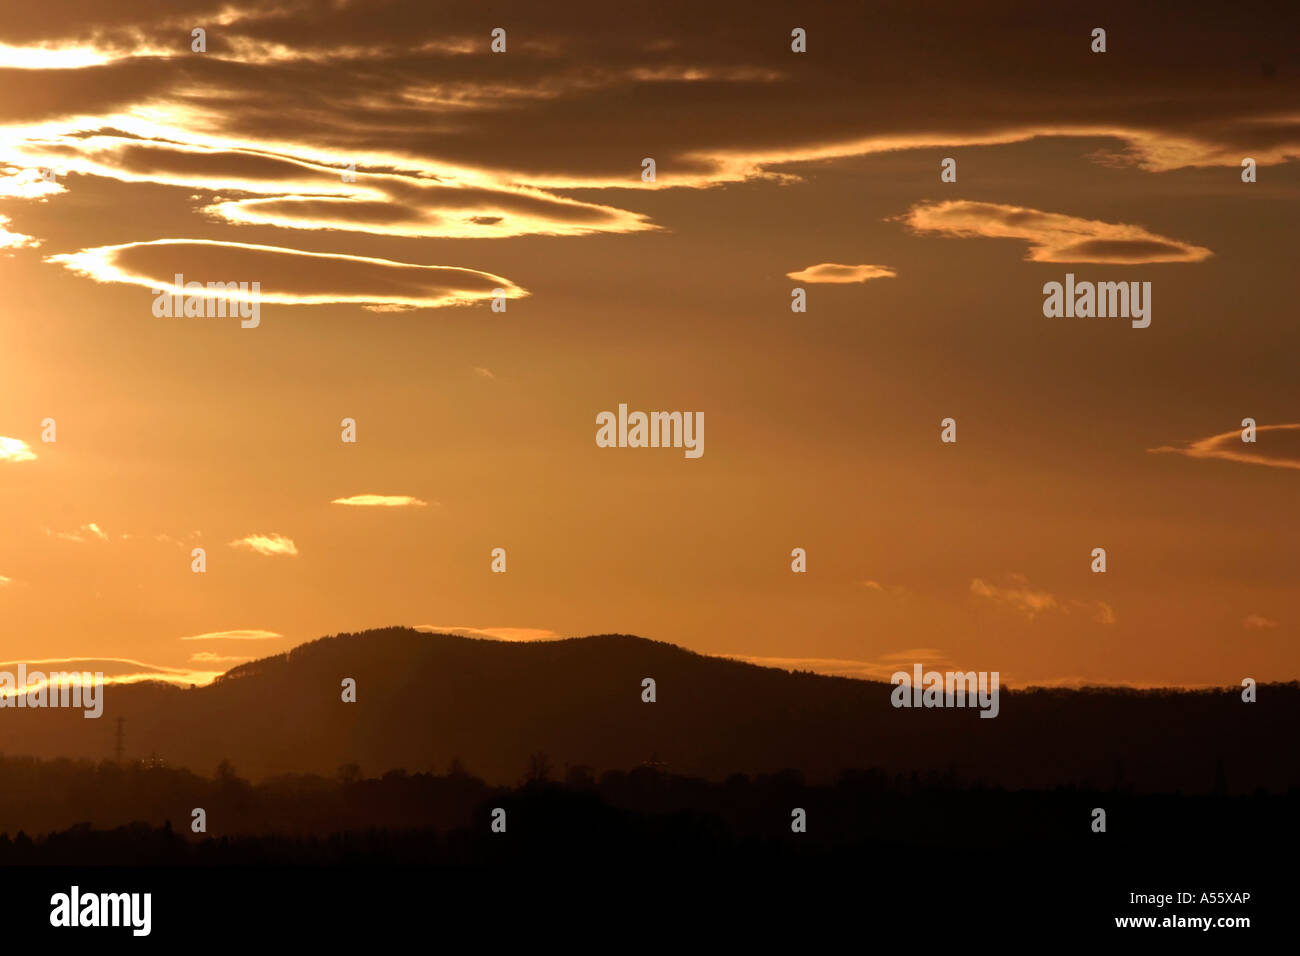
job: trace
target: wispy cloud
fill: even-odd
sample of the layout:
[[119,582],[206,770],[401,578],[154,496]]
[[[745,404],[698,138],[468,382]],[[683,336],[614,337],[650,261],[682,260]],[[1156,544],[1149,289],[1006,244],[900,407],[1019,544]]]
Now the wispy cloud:
[[229,542],[229,546],[236,549],[249,550],[262,555],[271,556],[281,555],[294,556],[300,554],[293,540],[280,534],[271,534],[252,534],[240,539]]
[[9,217],[0,214],[0,251],[29,247],[36,247],[41,244],[40,240],[25,234],[8,231],[7,227],[11,222]]
[[873,279],[894,277],[898,274],[890,267],[864,264],[850,265],[831,263],[822,263],[807,267],[799,271],[787,273],[788,278],[808,283],[860,283]]
[[1009,578],[1011,586],[1003,587],[990,584],[979,578],[972,579],[970,586],[971,593],[1008,607],[1032,620],[1044,612],[1057,612],[1068,614],[1079,612],[1091,615],[1096,622],[1107,625],[1115,623],[1116,618],[1112,607],[1104,601],[1084,601],[1076,599],[1061,600],[1049,591],[1031,588],[1023,574],[1011,574]]
[[1036,590],[1020,585],[1005,588],[987,584],[983,579],[976,578],[971,581],[970,589],[972,593],[1007,605],[1031,618],[1044,611],[1057,609],[1060,605],[1055,596],[1048,592]]
[[[39,671],[47,677],[53,672],[101,672],[104,684],[127,684],[145,681],[159,681],[181,685],[202,685],[210,683],[223,672],[215,670],[155,665],[128,658],[87,658],[67,657],[61,658],[0,662],[0,670],[14,672],[19,664],[24,664],[28,672]],[[29,679],[26,687],[31,688],[44,684],[45,680],[33,682]],[[23,689],[15,687],[15,694]]]
[[[45,261],[58,264],[98,282],[122,283],[147,288],[153,292],[174,290],[175,274],[200,283],[238,277],[259,282],[258,302],[288,305],[354,304],[384,311],[437,308],[492,299],[495,289],[503,289],[508,298],[523,298],[529,292],[498,275],[459,267],[415,264],[363,256],[309,252],[290,248],[210,240],[162,239],[83,249],[78,252],[49,256]],[[253,293],[241,290],[204,289],[203,297],[234,302],[251,301]]]
[[0,461],[21,462],[36,460],[37,457],[25,441],[15,438],[0,436]]
[[1163,446],[1147,449],[1149,453],[1171,453],[1199,459],[1214,459],[1292,469],[1300,469],[1300,443],[1296,443],[1294,448],[1281,447],[1276,443],[1259,440],[1261,434],[1271,432],[1284,432],[1287,438],[1300,438],[1300,423],[1261,425],[1256,427],[1257,441],[1253,443],[1242,442],[1242,430],[1236,429],[1193,441],[1183,446]]
[[235,629],[181,637],[179,640],[188,641],[237,640],[262,640],[277,639],[284,636],[276,632],[258,629]]
[[76,543],[83,543],[91,539],[103,541],[108,541],[109,537],[96,523],[92,522],[80,526],[79,530],[72,532],[60,532],[47,528],[42,529],[46,535],[55,538]]
[[1132,264],[1166,262],[1200,262],[1214,254],[1209,249],[1154,234],[1140,226],[1105,222],[1011,205],[961,200],[919,202],[893,221],[901,221],[916,234],[935,234],[955,238],[1009,238],[1027,241],[1030,246],[1027,260],[1036,262]]
[[901,585],[887,585],[873,579],[862,580],[860,586],[867,590],[879,593],[900,597],[907,595],[909,592],[907,588]]
[[948,656],[936,648],[917,648],[883,655],[879,660],[867,660],[812,657],[787,657],[740,655],[716,655],[761,666],[778,668],[786,670],[806,670],[825,675],[870,680],[887,680],[900,669],[906,669],[918,663],[927,668],[941,668],[952,664]]
[[208,651],[193,653],[190,658],[191,662],[199,663],[218,664],[226,663],[231,664],[241,663],[253,659],[246,656],[237,656],[223,655]]
[[341,505],[371,507],[402,507],[411,506],[422,507],[427,506],[427,502],[411,496],[399,495],[362,494],[349,497],[333,499],[331,503]]
[[474,367],[473,370],[477,376],[488,379],[495,379],[496,377],[492,371],[483,367]]
[[560,639],[561,635],[548,629],[515,627],[483,627],[419,625],[413,629],[420,631],[506,641],[539,641]]
[[1252,614],[1245,617],[1243,621],[1243,625],[1246,629],[1253,630],[1262,630],[1275,629],[1279,627],[1279,623],[1262,615]]

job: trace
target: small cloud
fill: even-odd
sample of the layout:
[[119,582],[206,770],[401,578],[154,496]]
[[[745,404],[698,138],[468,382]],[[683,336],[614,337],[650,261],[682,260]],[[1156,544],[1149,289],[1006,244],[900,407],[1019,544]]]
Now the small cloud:
[[1016,586],[1004,588],[988,584],[981,579],[977,578],[971,581],[970,589],[973,594],[1007,605],[1032,619],[1041,612],[1058,608],[1059,604],[1055,596],[1045,591],[1036,591],[1024,585],[1023,581],[1016,582]]
[[[20,663],[25,665],[29,676],[27,690],[48,683],[51,673],[101,673],[105,684],[127,684],[145,681],[159,681],[181,685],[206,685],[221,675],[222,671],[152,665],[132,659],[114,658],[59,658],[51,659],[0,662],[0,670],[13,672]],[[31,675],[39,670],[44,679],[32,680]],[[21,693],[24,689],[16,687],[12,694]]]
[[1063,609],[1067,614],[1075,610],[1091,614],[1097,623],[1106,624],[1114,624],[1116,619],[1113,609],[1110,605],[1103,601],[1087,602],[1072,598]]
[[1018,573],[1006,575],[1012,586],[1002,587],[990,584],[979,578],[972,579],[970,587],[971,593],[1007,606],[1033,621],[1040,613],[1056,611],[1064,614],[1089,613],[1097,623],[1111,625],[1117,621],[1113,608],[1104,601],[1061,600],[1051,593],[1030,587],[1025,575]]
[[962,200],[940,202],[928,201],[915,204],[904,214],[886,221],[901,221],[915,234],[935,234],[955,238],[1009,238],[1029,241],[1028,260],[1036,262],[1132,264],[1166,262],[1200,262],[1212,256],[1212,250],[1151,233],[1141,226],[1105,222],[1011,205]]
[[292,539],[278,534],[252,534],[240,539],[229,542],[230,547],[238,549],[250,550],[266,556],[283,555],[296,556],[300,553]]
[[481,627],[418,625],[413,629],[425,632],[507,641],[539,641],[560,639],[561,635],[548,629],[513,627]]
[[259,276],[257,293],[205,287],[202,297],[234,303],[250,301],[253,294],[258,302],[291,305],[352,304],[382,310],[412,310],[471,304],[492,299],[496,289],[504,289],[509,299],[523,298],[530,293],[501,276],[456,266],[424,265],[374,258],[214,240],[177,239],[132,242],[49,256],[44,259],[97,282],[126,284],[149,288],[154,295],[175,290],[174,276],[191,274],[195,260],[201,258],[209,275],[192,279],[201,283],[212,276]]
[[886,593],[896,597],[900,597],[908,593],[908,589],[900,585],[885,585],[875,580],[868,579],[861,582],[860,586],[867,590],[880,593]]
[[474,373],[480,377],[495,381],[496,376],[489,369],[482,367],[474,367],[473,369]]
[[6,576],[0,575],[0,587],[8,586],[13,583],[13,579]]
[[20,462],[36,460],[36,456],[27,443],[19,439],[0,436],[0,461]]
[[924,669],[941,668],[951,663],[949,658],[939,650],[931,648],[917,648],[883,655],[879,661],[807,657],[772,657],[745,655],[719,655],[731,659],[765,667],[772,667],[788,670],[805,670],[829,676],[886,681],[904,665],[921,664]]
[[236,629],[182,637],[178,640],[187,641],[232,640],[262,640],[277,639],[283,637],[280,633],[257,629]]
[[240,663],[253,659],[245,656],[231,656],[221,655],[214,652],[196,652],[190,656],[191,662],[198,663],[219,664],[228,663],[233,664]]
[[[1300,427],[1300,423],[1256,426],[1256,443],[1241,442],[1242,433],[1240,428],[1193,441],[1181,447],[1163,446],[1147,449],[1149,453],[1157,454],[1170,453],[1198,459],[1213,459],[1300,470]],[[1269,441],[1262,441],[1262,435],[1271,432],[1283,432]]]
[[28,235],[8,231],[5,227],[12,221],[6,216],[0,215],[0,251],[29,247],[36,247],[40,245],[40,241]]
[[375,507],[398,507],[411,506],[422,507],[427,506],[427,502],[411,496],[399,495],[362,494],[344,498],[333,499],[331,503],[341,505]]
[[1246,629],[1253,630],[1259,630],[1274,629],[1279,626],[1279,623],[1264,616],[1252,614],[1245,617],[1243,621],[1243,625]]
[[850,265],[831,263],[820,263],[796,272],[787,273],[788,278],[809,283],[854,283],[863,282],[873,279],[894,277],[898,274],[890,267],[863,264]]
[[57,532],[45,527],[43,531],[47,536],[76,543],[83,543],[92,538],[103,541],[109,540],[109,536],[99,528],[96,522],[81,525],[77,531],[71,532]]

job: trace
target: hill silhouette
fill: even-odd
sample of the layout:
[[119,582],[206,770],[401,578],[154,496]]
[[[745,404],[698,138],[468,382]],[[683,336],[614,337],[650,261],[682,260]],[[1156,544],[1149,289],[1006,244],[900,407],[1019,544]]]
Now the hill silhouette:
[[[831,780],[847,769],[874,767],[890,775],[939,772],[956,781],[1012,788],[1095,787],[1188,793],[1278,791],[1300,786],[1300,765],[1277,759],[1274,747],[1300,723],[1300,684],[1261,685],[1258,703],[1243,704],[1238,691],[1003,690],[999,717],[981,720],[976,709],[894,709],[886,683],[779,670],[694,653],[673,645],[623,634],[544,642],[502,642],[389,628],[318,639],[276,656],[241,665],[206,687],[182,688],[151,682],[106,687],[103,719],[87,720],[74,710],[7,710],[0,722],[0,753],[99,760],[112,756],[116,718],[125,718],[128,759],[156,755],[169,766],[207,772],[226,759],[252,781],[286,773],[334,776],[344,764],[371,775],[399,768],[415,773],[444,768],[454,759],[491,784],[513,784],[537,758],[556,768],[623,769],[651,761],[672,772],[721,781],[730,775],[797,771],[810,782]],[[357,681],[357,703],[341,702],[341,682],[349,676]],[[657,680],[657,702],[641,700],[641,680]]]

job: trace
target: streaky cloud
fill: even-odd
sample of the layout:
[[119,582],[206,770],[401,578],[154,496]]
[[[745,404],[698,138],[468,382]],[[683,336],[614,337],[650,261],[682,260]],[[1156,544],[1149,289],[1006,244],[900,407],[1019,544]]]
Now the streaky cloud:
[[424,632],[514,642],[557,640],[562,639],[562,635],[549,629],[514,627],[478,627],[427,625],[417,625],[413,629]]
[[1241,441],[1241,429],[1236,429],[1193,441],[1182,446],[1163,446],[1147,449],[1148,453],[1159,454],[1170,453],[1198,459],[1212,459],[1290,469],[1300,469],[1300,445],[1293,449],[1277,452],[1270,448],[1267,443],[1259,440],[1258,436],[1270,432],[1294,433],[1300,430],[1300,423],[1256,425],[1257,440],[1254,444]]
[[394,495],[363,494],[334,499],[330,503],[339,505],[369,507],[425,507],[428,503],[418,498],[405,495]]
[[268,640],[282,638],[284,635],[272,631],[259,629],[235,629],[181,637],[179,640],[186,641],[235,640]]
[[249,550],[259,554],[270,556],[280,555],[297,556],[299,552],[293,539],[277,534],[271,534],[252,534],[240,539],[229,542],[229,546],[236,549]]
[[819,263],[795,272],[786,273],[788,278],[809,283],[860,283],[874,279],[896,277],[896,270],[886,266],[863,264],[851,265],[832,263]]
[[1027,241],[1030,246],[1026,259],[1033,262],[1072,263],[1140,264],[1170,262],[1200,262],[1214,255],[1210,249],[1153,234],[1141,226],[1106,222],[1012,205],[964,200],[919,202],[891,221],[900,221],[916,235],[938,235],[954,238],[1007,238]]
[[[175,275],[200,283],[259,282],[259,302],[294,305],[355,304],[371,308],[398,309],[436,308],[490,300],[498,288],[510,299],[530,294],[504,277],[472,269],[448,266],[429,266],[354,255],[307,252],[290,248],[208,240],[164,239],[97,247],[47,257],[45,261],[61,265],[96,282],[121,283],[148,288],[155,294],[175,291]],[[203,296],[245,302],[252,298],[251,292],[205,289]]]
[[36,460],[37,456],[26,442],[20,439],[9,437],[0,436],[0,461],[4,461],[16,463]]

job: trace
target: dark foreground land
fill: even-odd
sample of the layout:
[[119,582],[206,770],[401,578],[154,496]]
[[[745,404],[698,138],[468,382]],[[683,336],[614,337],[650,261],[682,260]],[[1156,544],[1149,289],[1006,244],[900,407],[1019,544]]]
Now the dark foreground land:
[[[87,890],[146,890],[153,893],[156,937],[183,936],[213,906],[250,926],[282,925],[286,913],[312,914],[301,932],[345,933],[373,918],[396,925],[428,915],[481,927],[503,913],[581,925],[626,911],[633,925],[667,926],[694,912],[702,919],[818,931],[843,922],[876,931],[1117,933],[1115,916],[1250,916],[1251,930],[1218,929],[1224,942],[1281,928],[1292,891],[1300,793],[1140,794],[1128,789],[1007,791],[944,778],[848,771],[832,784],[808,785],[794,772],[710,782],[645,767],[593,777],[579,768],[552,782],[540,757],[529,780],[511,788],[493,787],[464,772],[355,779],[347,767],[335,779],[285,778],[252,786],[231,773],[209,780],[176,771],[21,762],[30,775],[63,773],[66,794],[94,787],[101,798],[99,820],[32,835],[12,830],[0,836],[0,876],[8,880],[7,908],[45,919],[51,895],[75,883]],[[1191,892],[1197,903],[1154,907],[1132,903],[1132,894]],[[114,801],[128,796],[150,820],[109,825]],[[1201,904],[1201,893],[1251,894],[1247,902]],[[208,833],[190,832],[190,810],[205,808]],[[791,831],[794,808],[806,811],[807,832]],[[505,810],[506,832],[492,832],[493,811]],[[1092,829],[1095,808],[1106,810],[1106,832]],[[0,801],[11,820],[15,805]]]

